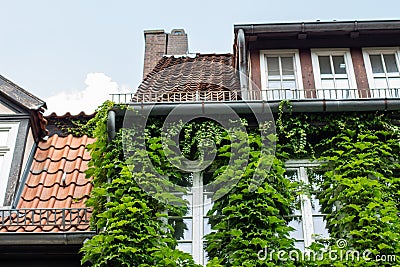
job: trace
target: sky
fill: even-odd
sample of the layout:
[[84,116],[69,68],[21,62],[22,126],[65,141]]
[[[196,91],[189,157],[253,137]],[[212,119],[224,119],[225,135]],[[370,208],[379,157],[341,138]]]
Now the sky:
[[337,0],[333,1],[313,0],[291,1],[287,0],[271,1],[218,0],[189,1],[171,0],[167,1],[99,0],[0,0],[0,74],[47,102],[48,109],[47,114],[54,112],[61,115],[68,111],[74,114],[83,111],[90,115],[103,101],[110,99],[109,93],[133,92],[141,82],[143,67],[144,41],[143,31],[151,29],[164,29],[167,33],[176,28],[183,28],[189,36],[189,52],[218,53],[232,52],[234,24],[251,23],[351,20],[399,19],[400,0],[365,0],[361,1]]

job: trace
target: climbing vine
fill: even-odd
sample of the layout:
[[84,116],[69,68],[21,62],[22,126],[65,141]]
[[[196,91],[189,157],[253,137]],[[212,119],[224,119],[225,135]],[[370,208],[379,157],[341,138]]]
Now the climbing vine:
[[[269,134],[267,142],[276,143],[276,151],[270,150],[271,146],[265,146],[258,130],[248,127],[244,119],[241,123],[246,126],[249,143],[249,158],[247,164],[242,164],[241,158],[234,164],[237,168],[229,171],[242,173],[235,187],[218,199],[209,213],[213,230],[206,238],[206,249],[210,259],[208,266],[387,266],[400,264],[400,173],[399,156],[400,150],[399,127],[395,125],[399,114],[394,112],[333,113],[315,114],[292,113],[290,102],[281,103],[276,119],[276,134]],[[114,105],[108,101],[98,111],[96,117],[89,122],[97,141],[89,147],[92,156],[87,173],[87,177],[93,177],[93,191],[87,205],[93,208],[92,226],[100,232],[81,248],[84,255],[82,262],[89,261],[95,266],[196,266],[191,256],[176,249],[175,231],[183,231],[169,226],[166,214],[183,215],[186,209],[172,205],[173,195],[169,205],[159,201],[142,190],[137,181],[145,177],[150,181],[157,178],[146,169],[143,159],[148,156],[157,172],[169,178],[164,186],[174,183],[184,185],[190,184],[190,175],[177,169],[166,157],[161,141],[162,118],[150,119],[146,128],[146,151],[131,151],[129,163],[122,150],[123,131],[119,131],[113,142],[107,143],[106,113]],[[297,204],[295,196],[305,187],[286,178],[285,163],[289,159],[308,159],[321,161],[318,198],[325,213],[330,236],[328,243],[329,249],[339,249],[335,242],[341,238],[348,242],[346,250],[371,251],[370,259],[361,259],[357,262],[344,259],[333,260],[324,254],[320,259],[312,261],[297,260],[275,255],[273,259],[261,259],[258,252],[266,247],[286,251],[294,250],[294,240],[289,235],[293,229],[287,225]],[[205,140],[213,140],[217,147],[210,147],[216,154],[215,160],[205,171],[207,181],[225,181],[232,147],[230,134],[217,123],[209,120],[195,120],[186,124],[181,132],[169,133],[180,136],[179,145],[184,156],[192,160],[202,158],[199,148],[208,144]],[[380,255],[397,255],[396,262],[378,262],[373,259]],[[312,245],[311,249],[321,254],[327,245],[318,242]],[[252,188],[254,176],[263,178],[256,188]],[[141,168],[132,174],[132,166]]]

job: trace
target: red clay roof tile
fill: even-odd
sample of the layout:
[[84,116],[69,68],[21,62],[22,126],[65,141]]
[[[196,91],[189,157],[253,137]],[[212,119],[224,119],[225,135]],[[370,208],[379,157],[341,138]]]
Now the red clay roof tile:
[[[84,210],[85,206],[85,202],[88,198],[92,187],[91,180],[86,178],[84,172],[87,168],[87,164],[90,159],[90,155],[85,148],[88,144],[93,143],[95,139],[86,136],[76,137],[69,135],[66,137],[61,137],[57,135],[53,135],[46,141],[41,141],[38,146],[33,162],[17,207],[17,211],[4,218],[0,227],[0,232],[47,232],[70,231],[85,231],[89,230],[88,220],[92,211],[87,212]],[[63,215],[68,222],[68,224],[63,225],[62,220]]]
[[[238,74],[233,67],[233,56],[230,54],[196,54],[195,57],[185,56],[179,57],[169,56],[165,56],[159,61],[155,67],[145,78],[133,98],[134,102],[159,101],[166,100],[170,102],[174,102],[173,94],[181,101],[193,101],[196,94],[185,94],[183,99],[180,93],[185,92],[197,92],[195,91],[207,92],[214,96],[204,94],[206,98],[223,99],[222,92],[228,93],[229,91],[239,92],[240,88],[240,84]],[[173,97],[167,96],[168,94]]]

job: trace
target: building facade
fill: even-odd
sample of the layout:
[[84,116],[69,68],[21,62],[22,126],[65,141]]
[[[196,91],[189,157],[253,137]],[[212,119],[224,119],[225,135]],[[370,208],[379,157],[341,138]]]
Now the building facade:
[[[380,21],[347,21],[234,25],[233,54],[188,54],[187,34],[181,28],[166,34],[163,30],[145,31],[144,80],[135,93],[112,95],[114,102],[144,112],[149,118],[163,120],[179,106],[178,117],[195,119],[225,117],[230,112],[245,120],[249,130],[258,129],[260,124],[255,113],[269,114],[268,119],[276,121],[276,164],[270,164],[270,173],[262,171],[265,179],[255,191],[239,193],[240,181],[220,198],[215,200],[208,184],[218,177],[220,169],[211,167],[200,170],[194,168],[178,173],[188,181],[189,190],[182,196],[188,208],[181,214],[149,209],[151,214],[165,213],[160,221],[169,224],[178,250],[187,253],[195,263],[204,266],[212,260],[212,266],[262,266],[268,263],[258,257],[267,245],[305,252],[315,243],[324,244],[344,238],[355,249],[369,249],[360,242],[374,244],[381,248],[381,255],[394,256],[394,267],[400,260],[395,253],[400,251],[398,221],[399,205],[398,151],[396,145],[400,103],[400,20],[384,20]],[[114,237],[109,221],[122,215],[113,209],[115,204],[127,205],[123,197],[115,195],[126,189],[114,187],[122,167],[110,167],[110,162],[103,166],[91,165],[94,181],[84,178],[91,157],[86,149],[87,145],[106,140],[105,135],[96,139],[80,134],[69,134],[75,120],[87,121],[91,116],[50,115],[47,126],[42,114],[45,103],[0,76],[1,103],[0,143],[0,206],[0,257],[11,266],[64,266],[79,266],[79,251],[84,241],[90,239],[97,243],[85,242],[87,256],[93,263],[100,262],[104,265],[118,265],[116,258],[126,256],[132,265],[160,259],[151,255],[136,255],[145,246],[136,239],[136,230],[143,233],[149,230],[158,242],[164,227],[153,231],[154,224],[141,228],[146,223],[137,218],[137,225],[130,225],[130,232],[121,234],[111,241],[96,242],[96,236]],[[116,151],[122,156],[119,131],[124,125],[125,109],[116,105],[107,111],[107,118],[101,121],[109,147],[96,150],[97,163]],[[93,183],[101,188],[93,197],[98,200],[93,221],[99,230],[90,229],[89,223],[93,210],[84,205],[93,189]],[[211,127],[207,137],[223,139],[223,134]],[[132,207],[123,211],[124,216],[132,216],[139,209]],[[111,169],[106,176],[93,168]],[[269,263],[277,265],[284,263],[275,257]],[[329,154],[332,148],[337,149],[338,158]],[[159,144],[154,144],[151,153],[156,154]],[[253,150],[250,158],[261,158]],[[136,187],[122,196],[139,191]],[[346,145],[336,141],[350,139]],[[343,146],[354,147],[349,153]],[[380,262],[368,262],[379,267]],[[368,236],[369,242],[359,236]],[[326,158],[327,163],[316,159]],[[223,161],[220,153],[216,159]],[[305,264],[292,261],[293,265]],[[384,147],[380,150],[374,144]]]

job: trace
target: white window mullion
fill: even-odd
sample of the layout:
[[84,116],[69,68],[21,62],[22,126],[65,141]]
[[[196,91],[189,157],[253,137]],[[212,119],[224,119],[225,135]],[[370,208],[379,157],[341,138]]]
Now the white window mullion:
[[333,61],[332,55],[329,55],[330,66],[331,68],[332,77],[334,88],[327,88],[330,90],[336,90],[334,91],[335,93],[335,98],[338,98],[338,86],[336,80],[336,75],[334,66]]
[[[305,247],[309,247],[312,243],[314,241],[312,236],[314,232],[312,216],[312,208],[311,201],[308,195],[303,193],[300,197],[302,210],[303,225],[304,243]],[[307,171],[305,167],[300,167],[299,170],[299,177],[301,182],[302,182],[306,185],[308,185]]]
[[384,58],[384,54],[382,53],[380,54],[382,63],[385,76],[386,81],[386,85],[388,89],[390,88],[390,84],[389,80],[388,73],[386,66],[386,63]]
[[278,56],[279,76],[280,74],[280,89],[278,94],[281,99],[283,99],[287,96],[282,96],[282,94],[286,94],[283,86],[283,74],[282,67],[281,56]]
[[203,228],[204,230],[203,221],[203,198],[204,200],[203,192],[203,188],[202,173],[198,172],[193,173],[193,186],[192,190],[193,194],[193,231],[192,242],[193,240],[192,254],[194,261],[199,264],[203,264],[204,255],[203,248]]

